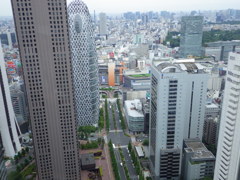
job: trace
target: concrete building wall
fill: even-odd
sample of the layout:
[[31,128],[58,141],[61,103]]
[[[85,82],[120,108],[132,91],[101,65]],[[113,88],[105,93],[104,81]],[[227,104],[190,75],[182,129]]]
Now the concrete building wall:
[[[165,71],[161,72],[158,67],[152,64],[152,85],[151,92],[150,139],[150,158],[154,165],[154,171],[157,176],[161,175],[160,167],[161,161],[161,156],[175,156],[176,160],[180,164],[174,163],[179,168],[178,175],[179,176],[169,177],[168,178],[178,179],[180,175],[181,165],[182,148],[183,138],[202,138],[205,109],[206,94],[207,88],[207,81],[208,75],[205,73],[189,73],[182,70],[178,65],[170,64],[166,65],[162,62]],[[174,168],[173,166],[169,165],[168,168]],[[153,87],[157,82],[157,85]]]
[[72,66],[71,62],[68,30],[67,5],[65,0],[54,1],[42,0],[38,0],[20,1],[12,0],[13,13],[19,47],[20,55],[22,63],[29,106],[30,115],[34,144],[38,178],[42,180],[56,179],[57,180],[73,180],[80,178],[79,152],[78,150],[74,100],[73,91]]
[[220,124],[220,129],[217,152],[216,166],[215,169],[214,180],[222,180],[226,179],[237,180],[239,179],[240,155],[240,137],[239,139],[240,133],[239,129],[240,125],[240,102],[239,98],[240,94],[240,54],[234,53],[229,53],[228,66],[224,96],[221,119]]
[[[232,41],[223,41],[211,42],[207,43],[207,47],[205,51],[211,51],[207,53],[210,54],[214,50],[216,52],[212,54],[216,54],[216,60],[221,61],[227,61],[230,52],[239,52],[240,50],[240,41],[238,40],[234,40]],[[215,50],[218,50],[214,48],[218,48],[219,51],[216,51]]]
[[[125,115],[127,120],[129,131],[136,133],[139,133],[144,131],[144,116],[141,108],[141,110],[136,110],[132,108],[134,107],[130,104],[135,104],[135,102],[137,99],[130,101],[129,100],[125,101],[124,110],[125,108]],[[138,115],[131,115],[133,114],[129,111],[136,111]],[[140,101],[139,102],[140,104]]]
[[220,75],[216,73],[212,73],[210,76],[209,80],[208,81],[208,89],[213,90],[215,90],[220,91],[221,89],[223,78],[219,76]]

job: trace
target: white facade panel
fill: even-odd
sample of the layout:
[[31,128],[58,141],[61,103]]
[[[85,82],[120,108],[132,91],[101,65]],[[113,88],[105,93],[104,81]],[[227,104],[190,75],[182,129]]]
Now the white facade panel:
[[5,156],[10,157],[14,157],[14,156],[17,152],[21,150],[21,146],[19,140],[16,127],[16,119],[13,108],[10,93],[7,77],[4,60],[3,55],[2,48],[0,42],[0,131],[5,151]]
[[[178,64],[163,63],[163,67],[161,70],[158,66],[152,65],[152,79],[157,78],[157,98],[156,135],[151,135],[151,128],[155,128],[152,121],[152,115],[150,115],[150,157],[152,152],[156,163],[153,163],[154,171],[157,176],[161,173],[160,166],[161,168],[161,151],[167,152],[179,150],[179,157],[181,162],[183,139],[190,138],[197,138],[202,139],[204,119],[207,85],[208,75],[203,72],[189,72],[185,71],[190,67],[183,68],[186,70],[182,70],[181,66]],[[155,153],[151,146],[151,143],[155,143]],[[181,163],[179,163],[179,174],[181,171]],[[153,94],[153,87],[152,92]]]
[[240,130],[239,132],[240,124],[240,102],[239,98],[240,90],[240,54],[234,53],[230,53],[228,61],[228,69],[225,88],[223,104],[222,109],[222,114],[220,124],[220,130],[218,144],[218,148],[216,162],[215,172],[214,176],[214,180],[226,179],[237,180],[239,179],[240,155]]

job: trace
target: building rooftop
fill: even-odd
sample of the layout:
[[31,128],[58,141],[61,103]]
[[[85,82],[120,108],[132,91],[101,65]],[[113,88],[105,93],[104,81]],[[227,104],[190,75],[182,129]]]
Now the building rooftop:
[[228,45],[226,44],[233,44],[240,45],[240,40],[233,40],[231,41],[218,41],[206,43],[208,46],[215,45],[224,44]]
[[184,141],[185,147],[186,145],[185,151],[190,153],[191,152],[195,153],[192,155],[192,159],[197,160],[205,159],[203,160],[210,159],[208,160],[213,159],[215,159],[215,157],[205,146],[199,139],[185,139]]
[[135,74],[131,75],[127,75],[134,78],[141,78],[148,77],[148,78],[152,75],[150,74]]
[[144,117],[142,110],[142,105],[139,99],[134,99],[136,100],[126,100],[125,102],[125,106],[127,110],[128,115],[132,117]]
[[149,69],[142,69],[144,70],[137,69],[131,70],[133,69],[125,69],[123,72],[123,74],[129,76],[136,75],[149,74]]
[[205,105],[207,109],[208,108],[219,108],[218,105],[217,105],[213,103],[210,103]]
[[81,165],[83,166],[95,164],[95,162],[94,155],[92,154],[82,154],[81,157]]
[[203,66],[199,63],[193,62],[191,58],[189,61],[185,60],[186,61],[177,61],[161,62],[161,63],[157,65],[155,63],[155,67],[161,72],[164,73],[172,73],[185,72],[183,71],[190,73],[200,73],[204,72],[204,66]]
[[135,146],[135,148],[139,157],[144,157],[144,153],[143,152],[142,147],[138,146]]

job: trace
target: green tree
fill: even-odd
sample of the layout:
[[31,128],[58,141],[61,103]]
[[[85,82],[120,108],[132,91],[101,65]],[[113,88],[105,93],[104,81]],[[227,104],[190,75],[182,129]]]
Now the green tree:
[[7,177],[8,180],[24,180],[23,176],[18,172],[17,171],[13,171],[9,173]]
[[144,147],[145,146],[148,146],[149,144],[149,140],[145,139],[143,142]]
[[32,156],[29,156],[29,161],[33,160],[32,159]]
[[24,160],[24,165],[27,166],[29,164],[29,160],[27,159]]
[[107,131],[109,131],[110,125],[109,119],[108,108],[108,103],[106,98],[105,100],[105,113],[106,127]]
[[27,153],[29,152],[29,148],[27,146],[25,149]]
[[130,141],[129,140],[128,147],[129,152],[133,151],[132,150],[132,146]]
[[19,157],[20,156],[16,155],[15,154],[14,159],[16,162],[17,163],[18,163]]

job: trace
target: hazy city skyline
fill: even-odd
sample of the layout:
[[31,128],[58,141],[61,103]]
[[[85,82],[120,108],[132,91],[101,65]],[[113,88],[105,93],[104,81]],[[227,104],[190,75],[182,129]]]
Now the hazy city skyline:
[[145,0],[141,1],[111,0],[0,0],[0,148],[0,180],[20,180],[24,179],[43,180],[84,180],[88,179],[123,180],[167,180],[194,180],[240,180],[240,137],[238,140],[240,124],[240,0],[195,0],[170,1]]
[[[94,10],[95,10],[97,14],[101,12],[103,12],[111,14],[116,14],[123,13],[129,11],[134,11],[132,12],[139,11],[143,12],[152,11],[160,11],[164,10],[171,11],[180,11],[203,10],[215,10],[228,9],[230,8],[235,9],[240,6],[240,1],[236,0],[231,0],[227,1],[221,0],[213,0],[210,2],[206,0],[198,1],[180,0],[182,1],[172,0],[161,2],[157,0],[145,0],[140,2],[142,3],[138,3],[135,1],[121,0],[103,0],[99,1],[95,0],[85,0],[84,2],[86,3],[89,8],[90,13],[92,14]],[[12,10],[10,0],[1,0],[0,12],[0,16],[12,16]],[[67,0],[68,4],[73,0]]]

